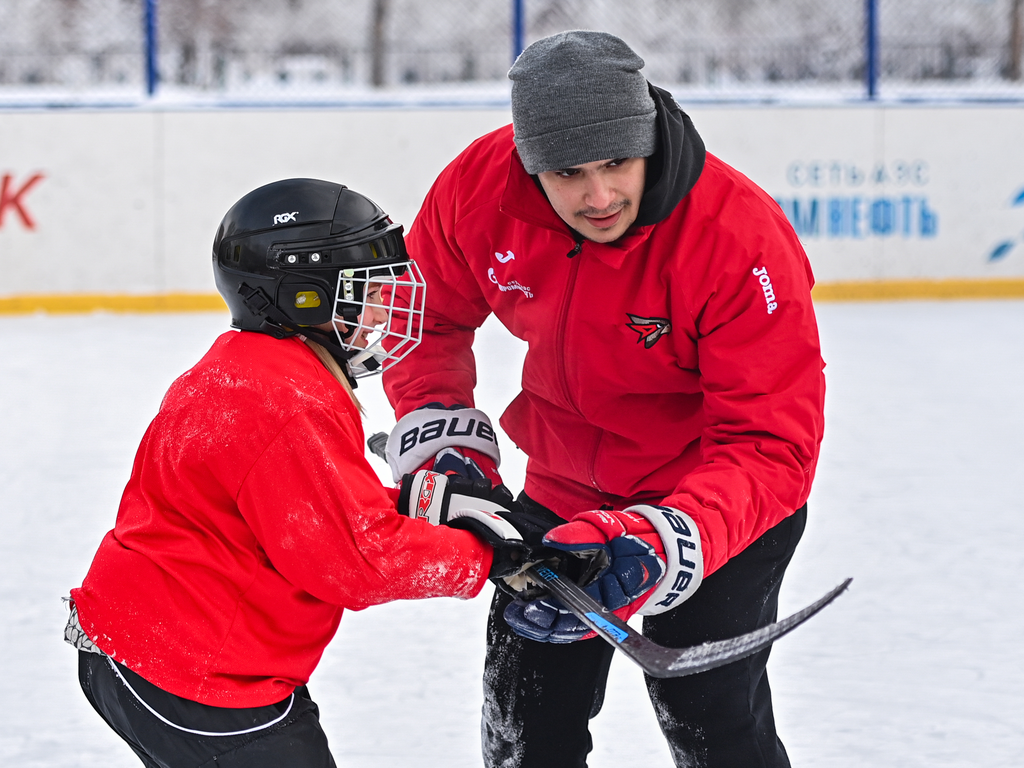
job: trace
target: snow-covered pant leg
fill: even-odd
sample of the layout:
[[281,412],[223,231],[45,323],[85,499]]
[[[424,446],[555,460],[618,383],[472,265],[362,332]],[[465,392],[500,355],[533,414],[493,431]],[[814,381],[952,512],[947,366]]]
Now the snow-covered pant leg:
[[[271,706],[239,709],[212,707],[175,696],[156,687],[122,665],[114,667],[105,655],[79,651],[79,680],[87,699],[112,729],[126,741],[147,768],[326,768],[337,768],[320,725],[318,709],[305,687],[297,688],[293,696]],[[163,718],[179,727],[167,724],[140,702],[139,698]],[[203,735],[188,731],[221,734],[236,735]]]
[[[770,648],[761,653],[705,673],[677,679],[647,679],[649,692],[676,766],[690,768],[788,768],[790,761],[776,731],[766,667]],[[773,622],[777,617],[778,599],[782,578],[805,528],[806,506],[770,530],[708,578],[688,601],[671,611],[644,619],[643,634],[661,645],[680,648],[739,635]]]
[[602,706],[609,667],[614,650],[600,638],[561,645],[537,642],[519,637],[507,625],[502,614],[512,598],[496,589],[488,622],[482,726],[482,746],[485,768],[585,768],[587,754],[593,749],[587,721],[597,714]]

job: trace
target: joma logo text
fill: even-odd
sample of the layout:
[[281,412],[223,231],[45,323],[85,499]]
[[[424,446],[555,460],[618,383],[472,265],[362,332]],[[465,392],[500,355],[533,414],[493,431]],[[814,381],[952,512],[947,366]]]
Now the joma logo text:
[[778,307],[778,305],[772,284],[765,267],[761,267],[752,269],[752,275],[758,276],[766,301],[768,315],[772,314]]

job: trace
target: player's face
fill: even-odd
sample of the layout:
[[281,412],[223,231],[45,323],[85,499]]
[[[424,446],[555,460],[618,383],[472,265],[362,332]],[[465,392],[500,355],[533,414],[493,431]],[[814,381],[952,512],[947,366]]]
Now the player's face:
[[344,322],[341,316],[336,315],[335,321],[316,326],[322,330],[334,332],[336,323],[340,331],[344,330],[345,326],[352,328],[353,332],[350,336],[346,337],[346,343],[356,348],[365,349],[369,345],[370,337],[376,333],[380,326],[385,324],[389,318],[387,309],[383,302],[382,295],[383,286],[379,283],[368,283],[365,289],[366,293],[364,310],[360,315],[356,324],[349,324]]
[[382,285],[378,283],[369,283],[366,285],[365,308],[359,319],[359,324],[353,337],[349,342],[354,346],[361,348],[367,348],[369,341],[369,336],[374,333],[378,327],[386,323],[388,319],[388,313],[382,301]]
[[543,172],[537,176],[554,210],[567,224],[589,240],[602,243],[612,242],[622,236],[636,219],[645,184],[646,158],[626,158],[596,161],[569,168]]

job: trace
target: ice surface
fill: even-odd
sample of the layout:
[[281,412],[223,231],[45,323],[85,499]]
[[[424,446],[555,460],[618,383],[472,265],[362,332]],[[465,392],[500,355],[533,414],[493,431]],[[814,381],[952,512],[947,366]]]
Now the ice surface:
[[[953,766],[996,768],[1024,765],[1024,311],[1024,302],[826,304],[818,307],[828,379],[827,431],[806,533],[783,589],[781,613],[790,614],[848,576],[856,578],[849,593],[777,645],[770,665],[779,727],[795,766],[898,768]],[[197,360],[228,323],[223,315],[97,315],[0,317],[0,646],[4,663],[0,689],[6,712],[0,724],[0,765],[27,768],[138,766],[135,756],[98,720],[77,688],[74,651],[61,640],[65,613],[59,598],[80,582],[102,534],[109,528],[139,440],[170,381]],[[467,602],[445,600],[399,603],[348,614],[310,684],[339,765],[478,767],[478,718],[486,596]],[[614,663],[604,710],[594,722],[593,767],[670,765],[637,669],[622,657]],[[490,323],[478,337],[479,405],[496,417],[517,390],[522,348]],[[368,410],[367,434],[391,427],[390,413],[376,380],[367,380],[357,390]],[[512,487],[522,484],[525,457],[505,442],[504,476]]]

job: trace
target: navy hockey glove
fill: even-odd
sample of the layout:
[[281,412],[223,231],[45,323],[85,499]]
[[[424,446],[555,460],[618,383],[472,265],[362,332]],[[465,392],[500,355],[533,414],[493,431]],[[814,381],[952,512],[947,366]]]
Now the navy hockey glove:
[[494,430],[487,415],[477,409],[456,405],[446,408],[441,403],[431,403],[403,416],[391,432],[385,451],[385,456],[392,470],[394,482],[398,483],[406,475],[424,469],[450,475],[458,475],[472,480],[489,479],[494,487],[502,484],[498,470],[500,455]]
[[[596,578],[582,577],[584,588],[592,597],[625,621],[637,613],[648,615],[664,612],[689,597],[699,585],[704,571],[699,534],[690,516],[673,508],[638,505],[623,511],[591,511],[578,514],[570,522],[552,529],[542,540],[546,546],[589,560],[589,570]],[[584,625],[555,598],[547,597],[534,600],[517,599],[505,609],[505,620],[518,635],[543,642],[565,643],[594,636],[593,632]]]
[[433,525],[446,525],[470,531],[495,548],[489,578],[498,579],[513,576],[532,563],[530,541],[539,541],[542,533],[532,530],[519,505],[505,486],[492,487],[490,481],[485,479],[472,480],[421,469],[413,475],[406,475],[402,480],[398,511],[412,518],[425,519]]

